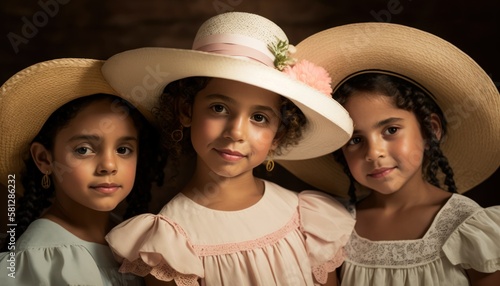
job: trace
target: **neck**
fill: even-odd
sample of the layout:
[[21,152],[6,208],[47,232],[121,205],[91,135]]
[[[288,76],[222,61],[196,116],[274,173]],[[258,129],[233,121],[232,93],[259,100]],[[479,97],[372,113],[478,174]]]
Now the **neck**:
[[395,192],[390,194],[382,194],[373,190],[369,197],[367,197],[367,202],[371,207],[375,207],[385,209],[388,211],[397,211],[417,206],[428,201],[430,198],[434,197],[433,194],[442,190],[421,179],[407,182],[402,188]]
[[83,240],[102,244],[106,244],[104,237],[110,229],[111,226],[110,221],[110,212],[97,211],[78,205],[73,205],[70,207],[66,206],[60,202],[58,198],[56,197],[52,205],[42,217],[54,221],[76,236]]
[[264,184],[262,180],[254,177],[252,172],[247,172],[234,177],[227,177],[221,176],[209,169],[198,166],[192,178],[189,182],[183,189],[182,193],[197,203],[212,209],[225,210],[236,210],[245,208],[254,204],[262,197],[264,190]]

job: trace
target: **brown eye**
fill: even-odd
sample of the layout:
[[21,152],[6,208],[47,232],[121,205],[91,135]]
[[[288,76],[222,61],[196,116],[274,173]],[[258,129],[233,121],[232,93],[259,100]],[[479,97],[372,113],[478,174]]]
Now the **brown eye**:
[[391,135],[396,133],[397,132],[399,128],[395,127],[391,127],[387,128],[387,133]]
[[90,148],[86,147],[81,147],[77,148],[73,151],[79,155],[87,155],[91,150]]
[[120,147],[117,149],[117,153],[123,155],[127,155],[131,153],[133,151],[130,148],[126,147]]
[[266,121],[266,117],[264,115],[260,114],[255,114],[257,115],[254,115],[252,119],[255,121],[261,123],[259,122],[264,122]]
[[224,106],[220,105],[214,105],[210,108],[212,108],[212,110],[218,113],[220,113],[224,112],[225,108]]

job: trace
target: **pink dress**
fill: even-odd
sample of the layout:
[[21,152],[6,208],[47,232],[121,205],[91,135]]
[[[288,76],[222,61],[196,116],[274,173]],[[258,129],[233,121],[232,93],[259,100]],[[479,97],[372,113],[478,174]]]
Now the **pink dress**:
[[343,248],[353,231],[355,221],[343,205],[326,195],[316,191],[292,192],[266,180],[264,196],[254,206],[238,211],[218,211],[201,206],[182,194],[178,194],[162,209],[158,215],[146,214],[129,219],[113,229],[106,238],[115,255],[122,264],[120,271],[144,276],[150,273],[161,280],[169,281],[174,279],[177,285],[198,285],[198,280],[203,285],[314,285],[314,278],[322,284],[326,281],[328,273],[334,271],[345,259]]

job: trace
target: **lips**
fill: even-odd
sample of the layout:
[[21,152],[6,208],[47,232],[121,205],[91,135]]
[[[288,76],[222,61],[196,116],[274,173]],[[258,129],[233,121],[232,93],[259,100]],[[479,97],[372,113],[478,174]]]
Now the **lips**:
[[107,194],[113,193],[119,189],[120,187],[120,185],[112,183],[101,183],[103,184],[94,185],[89,187],[99,192]]
[[215,149],[221,157],[229,161],[236,161],[241,159],[245,157],[244,155],[239,152],[230,150],[228,149]]
[[386,176],[394,170],[394,167],[390,168],[379,168],[374,170],[370,173],[368,175],[369,177],[376,178],[381,178]]

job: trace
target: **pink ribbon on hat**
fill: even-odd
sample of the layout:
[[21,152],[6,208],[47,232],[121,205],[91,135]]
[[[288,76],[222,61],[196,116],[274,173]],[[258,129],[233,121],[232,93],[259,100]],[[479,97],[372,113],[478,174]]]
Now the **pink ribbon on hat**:
[[232,34],[217,34],[207,36],[200,39],[196,39],[193,44],[193,50],[209,52],[233,56],[239,56],[249,58],[255,60],[268,66],[274,68],[274,55],[269,50],[266,43],[247,36]]

